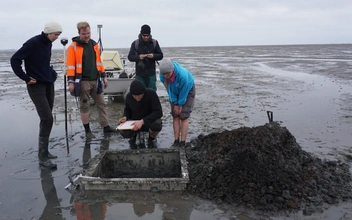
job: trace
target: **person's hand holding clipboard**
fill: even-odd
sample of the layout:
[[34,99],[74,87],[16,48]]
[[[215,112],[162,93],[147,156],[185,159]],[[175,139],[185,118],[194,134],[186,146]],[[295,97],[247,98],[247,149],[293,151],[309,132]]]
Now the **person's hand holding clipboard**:
[[118,122],[119,122],[119,126],[115,129],[120,130],[131,130],[135,131],[140,130],[144,123],[143,119],[141,120],[129,120],[128,122],[126,117],[122,117],[124,118],[120,118]]

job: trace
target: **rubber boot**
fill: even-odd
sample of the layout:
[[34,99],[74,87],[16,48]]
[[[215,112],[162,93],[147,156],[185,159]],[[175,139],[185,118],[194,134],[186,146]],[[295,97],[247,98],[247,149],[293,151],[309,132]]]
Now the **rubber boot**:
[[179,146],[180,142],[178,138],[177,140],[175,140],[171,147],[174,148],[180,147]]
[[116,130],[112,128],[108,125],[109,126],[106,126],[103,128],[103,132],[106,133],[117,133],[117,131]]
[[94,138],[96,138],[94,134],[93,135],[92,131],[90,131],[86,133],[86,138],[90,140]]
[[185,147],[185,141],[180,141],[179,146],[180,147]]
[[138,136],[137,138],[138,144],[137,144],[139,149],[143,149],[146,148],[145,141],[145,133],[141,131],[142,132],[138,132],[137,136]]
[[48,158],[51,159],[56,159],[57,157],[58,156],[51,154],[49,151],[48,153]]
[[136,140],[136,135],[137,137],[136,132],[134,132],[132,136],[129,140],[130,148],[133,149],[137,149]]
[[159,148],[158,143],[156,138],[151,138],[149,135],[148,142],[148,148],[158,148],[158,146]]
[[48,151],[49,137],[39,137],[39,146],[38,153],[39,165],[42,167],[50,169],[56,169],[57,167],[57,165],[52,163],[49,159],[48,156]]

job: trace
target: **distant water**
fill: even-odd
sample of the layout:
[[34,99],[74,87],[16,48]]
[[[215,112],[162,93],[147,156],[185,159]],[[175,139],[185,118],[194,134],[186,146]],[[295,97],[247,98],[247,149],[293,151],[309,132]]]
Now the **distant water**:
[[[226,60],[232,60],[234,63],[237,60],[245,59],[256,60],[254,59],[277,61],[278,63],[283,62],[290,63],[297,60],[314,62],[315,61],[324,61],[325,65],[329,66],[330,62],[344,62],[348,63],[352,61],[352,44],[328,44],[324,45],[279,45],[257,46],[223,46],[211,47],[165,47],[161,47],[164,54],[164,57],[174,59],[181,63],[188,63],[192,64],[192,60],[197,59],[201,59],[208,62],[208,65],[217,65],[217,63]],[[9,66],[9,59],[16,50],[0,50],[0,74],[7,72],[13,72]],[[352,72],[350,64],[349,64],[346,69],[339,74],[338,72],[329,73],[339,78],[348,79],[352,79],[352,74],[346,75],[345,71]],[[52,59],[54,63],[59,58],[64,58],[64,49],[55,49],[52,53]],[[122,57],[127,58],[129,48],[105,48],[105,50],[118,50]],[[134,65],[127,61],[127,65]]]

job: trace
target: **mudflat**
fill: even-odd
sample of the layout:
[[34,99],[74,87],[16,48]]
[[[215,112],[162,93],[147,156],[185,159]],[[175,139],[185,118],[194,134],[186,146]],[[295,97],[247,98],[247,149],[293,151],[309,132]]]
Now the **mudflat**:
[[[273,120],[290,132],[303,151],[322,160],[337,161],[351,166],[352,150],[351,140],[352,134],[352,45],[294,45],[288,46],[208,47],[163,48],[164,56],[178,62],[189,69],[195,77],[196,93],[195,108],[191,115],[188,139],[188,147],[192,146],[192,141],[210,134],[219,134],[224,131],[235,131],[241,128],[254,128],[265,125],[268,121],[267,111],[273,112]],[[0,102],[1,134],[0,161],[0,216],[5,219],[38,218],[57,219],[76,219],[81,205],[89,205],[91,214],[110,219],[134,218],[139,217],[155,219],[167,218],[182,219],[346,219],[352,219],[352,203],[348,200],[332,204],[324,203],[322,209],[305,211],[298,209],[293,212],[264,213],[258,209],[248,209],[235,205],[200,197],[195,194],[184,193],[162,194],[151,192],[135,192],[116,194],[107,193],[78,195],[63,189],[69,182],[68,178],[82,171],[92,157],[107,149],[129,149],[129,143],[119,135],[104,135],[99,125],[97,113],[92,105],[91,125],[96,138],[86,141],[75,98],[68,95],[68,145],[66,144],[64,106],[64,94],[63,73],[59,73],[56,85],[56,95],[54,113],[55,122],[50,139],[50,151],[60,157],[54,161],[59,166],[55,172],[48,172],[38,168],[37,146],[39,119],[26,91],[26,85],[14,75],[9,65],[9,59],[15,51],[0,51]],[[158,138],[161,147],[169,148],[173,142],[172,120],[167,96],[162,84],[157,82],[159,95],[164,112],[163,121],[163,128]],[[123,112],[123,102],[107,100],[110,125],[115,127]],[[53,51],[53,59],[63,57],[63,50]],[[129,49],[119,49],[120,54],[126,54]]]

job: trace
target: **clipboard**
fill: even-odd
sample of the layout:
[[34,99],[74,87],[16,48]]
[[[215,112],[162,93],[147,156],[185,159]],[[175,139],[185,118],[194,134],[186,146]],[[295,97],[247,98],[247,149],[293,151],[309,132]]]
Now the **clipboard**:
[[119,130],[130,130],[134,127],[133,126],[132,124],[138,120],[129,120],[131,121],[127,121],[119,125],[116,129]]

